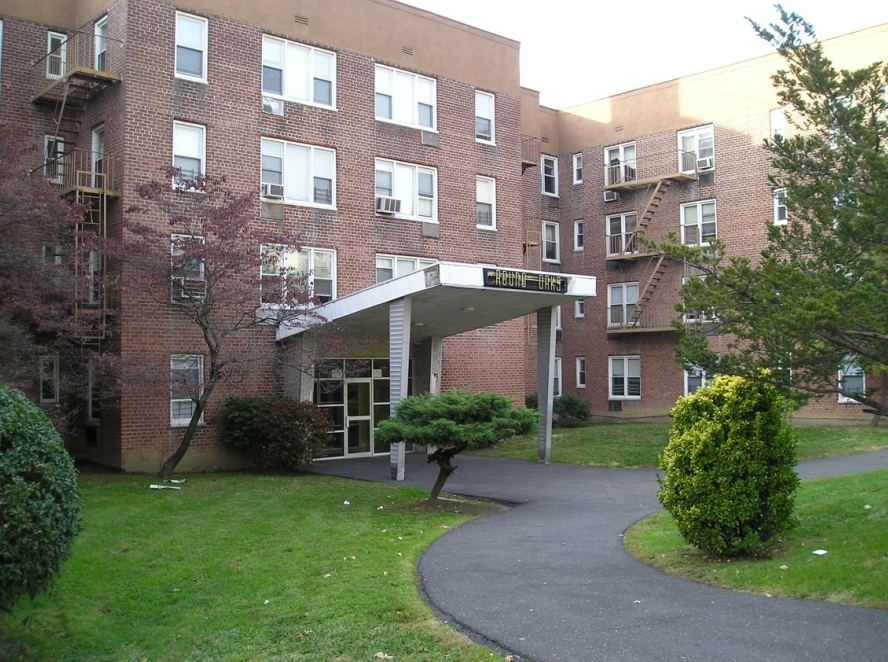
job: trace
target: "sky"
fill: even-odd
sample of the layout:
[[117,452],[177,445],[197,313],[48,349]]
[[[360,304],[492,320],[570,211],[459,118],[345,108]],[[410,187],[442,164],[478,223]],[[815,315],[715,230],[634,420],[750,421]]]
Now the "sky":
[[[521,85],[540,91],[542,105],[560,109],[667,80],[767,54],[771,48],[754,33],[744,16],[764,25],[778,18],[771,0],[612,0],[604,2],[593,0],[402,0],[403,2],[521,42]],[[888,2],[881,0],[785,0],[784,8],[798,13],[812,24],[819,39],[825,39],[888,22]]]

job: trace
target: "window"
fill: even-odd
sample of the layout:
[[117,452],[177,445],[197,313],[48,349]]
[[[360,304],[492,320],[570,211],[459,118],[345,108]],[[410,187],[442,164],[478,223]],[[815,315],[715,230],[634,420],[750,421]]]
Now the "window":
[[562,361],[561,357],[555,357],[552,378],[552,393],[553,397],[561,397],[562,368]]
[[170,360],[171,388],[170,407],[170,426],[188,426],[197,406],[197,401],[202,392],[203,382],[203,355],[171,355]]
[[375,118],[425,129],[436,130],[436,80],[379,65],[377,65],[375,71]]
[[584,224],[583,220],[576,220],[574,223],[574,251],[582,251],[584,248]]
[[576,357],[576,388],[586,388],[586,361],[584,357]]
[[91,153],[92,183],[93,187],[100,188],[105,188],[104,171],[105,135],[105,129],[103,125],[93,129],[91,142],[92,148]]
[[[294,204],[335,208],[336,155],[334,150],[313,146],[266,139],[261,140],[261,184],[282,185],[284,202]],[[267,194],[271,187],[263,187],[263,193]]]
[[770,111],[770,133],[772,142],[776,136],[785,136],[785,114],[783,108],[779,108]]
[[707,245],[717,236],[716,227],[716,207],[715,200],[710,200],[681,205],[682,242],[687,245]]
[[575,309],[574,318],[585,318],[585,303],[582,299],[575,302]]
[[558,197],[558,177],[557,158],[543,155],[541,156],[542,190],[542,194]]
[[560,262],[559,237],[559,228],[557,223],[549,222],[542,222],[543,248],[543,262]]
[[[838,383],[840,388],[847,393],[864,395],[866,391],[865,380],[865,375],[861,367],[852,360],[848,360],[841,366],[838,376]],[[856,403],[857,401],[852,398],[840,393],[838,396],[838,403]]]
[[707,386],[711,381],[711,377],[704,371],[698,367],[695,366],[690,370],[684,372],[685,382],[685,395],[691,395],[697,391],[700,388]]
[[202,82],[206,82],[208,19],[176,12],[176,44],[175,73],[176,77]]
[[376,260],[376,281],[377,283],[408,274],[421,269],[437,264],[437,260],[404,256],[386,255],[377,255]]
[[194,301],[202,299],[205,295],[206,285],[204,279],[204,264],[202,256],[203,237],[173,234],[171,238],[171,250],[172,302]]
[[62,138],[47,135],[45,138],[45,154],[44,152],[45,174],[46,178],[55,183],[62,183],[64,175],[64,163],[63,158],[65,150],[65,144]]
[[773,194],[774,204],[774,225],[785,225],[788,221],[785,197],[786,191],[785,189],[776,189]]
[[61,77],[65,74],[66,68],[67,35],[53,32],[48,32],[47,52],[46,77],[49,79],[56,79]]
[[108,17],[106,16],[96,22],[94,29],[94,68],[98,71],[106,71],[106,65],[108,24]]
[[103,284],[103,262],[101,253],[93,250],[89,252],[89,275],[88,304],[95,305],[101,303]]
[[495,180],[489,178],[478,176],[476,179],[476,213],[477,217],[476,221],[477,227],[487,229],[496,229],[495,204]]
[[[687,324],[703,324],[715,322],[716,318],[712,311],[700,310],[686,312],[683,317],[683,321]],[[695,275],[682,278],[682,286],[683,286],[690,282],[692,278],[698,278],[705,279],[706,275]]]
[[609,397],[615,399],[640,399],[641,395],[640,388],[640,356],[617,356],[609,358]]
[[59,361],[58,356],[42,356],[39,360],[40,398],[40,403],[55,403],[59,401]]
[[608,327],[622,327],[632,322],[638,301],[638,282],[634,283],[624,283],[608,285]]
[[708,170],[714,168],[714,155],[713,126],[699,127],[678,133],[679,165],[680,173],[692,173],[699,170]]
[[607,231],[607,255],[617,255],[637,252],[637,242],[636,238],[637,216],[635,212],[614,215],[606,217]]
[[279,246],[262,246],[263,256],[261,271],[260,300],[262,304],[279,305],[288,298],[287,288],[289,282],[296,281],[299,286],[307,286],[312,296],[324,304],[335,298],[335,250],[304,247],[299,251]]
[[90,365],[88,371],[87,417],[88,421],[98,421],[101,417],[101,379],[94,366]]
[[[2,72],[2,54],[3,50],[2,46],[3,42],[3,30],[4,22],[0,19],[0,72]],[[0,81],[2,81],[2,78],[0,78]]]
[[412,218],[427,221],[436,221],[437,197],[436,170],[398,162],[376,159],[375,168],[376,195],[394,198],[400,200],[400,211],[396,216],[406,218]]
[[604,152],[606,180],[606,185],[612,185],[621,183],[635,181],[637,178],[636,161],[636,143],[627,143],[611,147],[605,148]]
[[286,100],[306,104],[330,107],[335,105],[335,85],[336,57],[334,53],[266,36],[263,36],[262,49],[262,93],[278,96]]
[[573,155],[573,183],[578,184],[583,182],[583,153],[578,153]]
[[494,96],[480,91],[475,91],[475,132],[476,140],[486,142],[494,142],[495,138],[494,127]]
[[205,126],[174,122],[173,143],[173,166],[180,170],[179,180],[189,180],[205,174]]

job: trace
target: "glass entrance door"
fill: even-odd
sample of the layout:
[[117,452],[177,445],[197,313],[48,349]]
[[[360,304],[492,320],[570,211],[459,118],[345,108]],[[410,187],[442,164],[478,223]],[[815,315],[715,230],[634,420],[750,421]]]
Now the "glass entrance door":
[[361,380],[346,380],[346,455],[365,453],[373,453],[372,434],[371,380],[366,378]]

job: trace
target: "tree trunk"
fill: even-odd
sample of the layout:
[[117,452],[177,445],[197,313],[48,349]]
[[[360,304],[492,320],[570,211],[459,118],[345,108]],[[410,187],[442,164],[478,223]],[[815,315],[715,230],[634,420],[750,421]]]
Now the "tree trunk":
[[437,449],[427,460],[428,463],[436,462],[440,468],[438,477],[433,487],[429,497],[429,501],[436,501],[446,481],[455,471],[458,467],[451,465],[451,459],[461,451],[453,446]]
[[[886,404],[886,395],[888,395],[888,371],[883,371],[883,380],[879,403],[880,407],[880,411],[884,411]],[[877,412],[872,419],[871,424],[874,427],[879,424],[882,413]]]
[[173,472],[186,453],[194,436],[203,413],[205,406],[205,400],[202,398],[197,401],[197,405],[179,446],[175,452],[166,460],[157,474],[157,477],[163,479],[168,478]]

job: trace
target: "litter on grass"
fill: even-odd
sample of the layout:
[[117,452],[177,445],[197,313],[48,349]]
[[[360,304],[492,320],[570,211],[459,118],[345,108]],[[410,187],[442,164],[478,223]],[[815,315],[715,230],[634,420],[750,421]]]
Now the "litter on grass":
[[821,556],[825,555],[829,552],[827,550],[819,549],[818,550],[814,550],[812,553],[816,555]]
[[181,490],[181,488],[179,487],[163,485],[151,484],[148,489],[156,489],[177,490]]
[[166,479],[162,482],[166,483],[181,484],[186,482],[186,479]]

